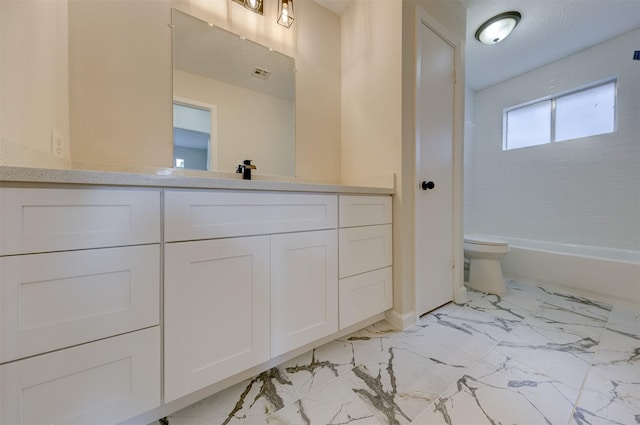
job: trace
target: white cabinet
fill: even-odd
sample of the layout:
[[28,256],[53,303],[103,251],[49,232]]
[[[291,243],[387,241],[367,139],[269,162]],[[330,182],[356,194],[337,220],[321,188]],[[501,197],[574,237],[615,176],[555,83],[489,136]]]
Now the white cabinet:
[[189,399],[188,395],[255,367],[266,367],[278,356],[292,355],[297,348],[316,343],[346,327],[366,320],[391,307],[391,205],[389,196],[339,196],[335,194],[249,191],[88,187],[0,188],[0,424],[111,424],[129,420],[157,409],[164,414]]
[[167,244],[165,250],[165,335],[164,342],[165,364],[165,401],[173,400],[264,362],[269,358],[269,236],[259,236]]
[[139,189],[15,188],[1,187],[0,192],[0,373],[0,424],[61,424],[116,423],[158,407],[161,403],[160,360],[160,191]]
[[336,230],[271,235],[271,356],[275,357],[338,331],[337,236]]
[[165,401],[171,401],[213,384],[291,350],[337,331],[338,326],[337,299],[337,196],[320,194],[168,190],[165,194],[165,271],[164,317],[165,323]]
[[339,224],[339,326],[343,329],[392,308],[393,281],[392,276],[392,233],[391,196],[363,196],[341,195],[339,199]]

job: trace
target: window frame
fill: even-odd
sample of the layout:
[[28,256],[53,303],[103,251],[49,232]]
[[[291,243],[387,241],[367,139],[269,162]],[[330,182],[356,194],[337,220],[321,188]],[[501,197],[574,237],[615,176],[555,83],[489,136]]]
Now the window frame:
[[[575,140],[578,138],[566,139],[556,141],[556,103],[558,99],[578,93],[598,88],[609,84],[613,84],[614,93],[613,106],[614,104],[613,123],[613,130],[610,132],[581,137],[581,138],[614,133],[617,131],[618,117],[618,77],[612,77],[583,85],[573,89],[523,103],[503,109],[502,146],[502,151],[515,150],[530,147],[542,146],[565,141]],[[532,145],[513,148],[508,148],[508,113],[512,111],[527,107],[535,104],[550,101],[550,133],[549,142]]]

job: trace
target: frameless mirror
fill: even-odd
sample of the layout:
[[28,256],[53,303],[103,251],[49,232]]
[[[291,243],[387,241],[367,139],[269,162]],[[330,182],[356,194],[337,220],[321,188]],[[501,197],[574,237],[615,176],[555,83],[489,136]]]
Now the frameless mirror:
[[295,64],[292,58],[203,21],[173,8],[172,13],[174,132],[174,166],[195,169],[233,172],[242,160],[251,159],[260,174],[295,176]]

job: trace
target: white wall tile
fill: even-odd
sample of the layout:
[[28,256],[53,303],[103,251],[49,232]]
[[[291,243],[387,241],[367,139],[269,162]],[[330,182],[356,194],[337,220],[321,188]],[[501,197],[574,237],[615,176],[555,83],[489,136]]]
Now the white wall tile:
[[[467,112],[468,133],[465,145],[465,231],[552,241],[626,249],[640,249],[640,74],[638,64],[630,60],[640,34],[639,29],[559,61],[475,93],[467,92],[468,103],[475,103]],[[616,133],[502,152],[502,112],[504,108],[576,88],[589,83],[612,77],[618,77],[618,129]]]

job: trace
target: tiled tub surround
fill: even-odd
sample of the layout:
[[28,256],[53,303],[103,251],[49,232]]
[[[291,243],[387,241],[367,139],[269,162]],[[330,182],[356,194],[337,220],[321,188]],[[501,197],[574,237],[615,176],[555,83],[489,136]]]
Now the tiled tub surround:
[[634,424],[640,422],[640,311],[601,303],[509,280],[507,293],[501,297],[469,291],[469,302],[463,306],[450,304],[422,317],[416,325],[406,331],[395,331],[384,321],[343,338],[338,339],[169,416],[170,425],[327,424],[555,424],[581,425],[590,424]]

